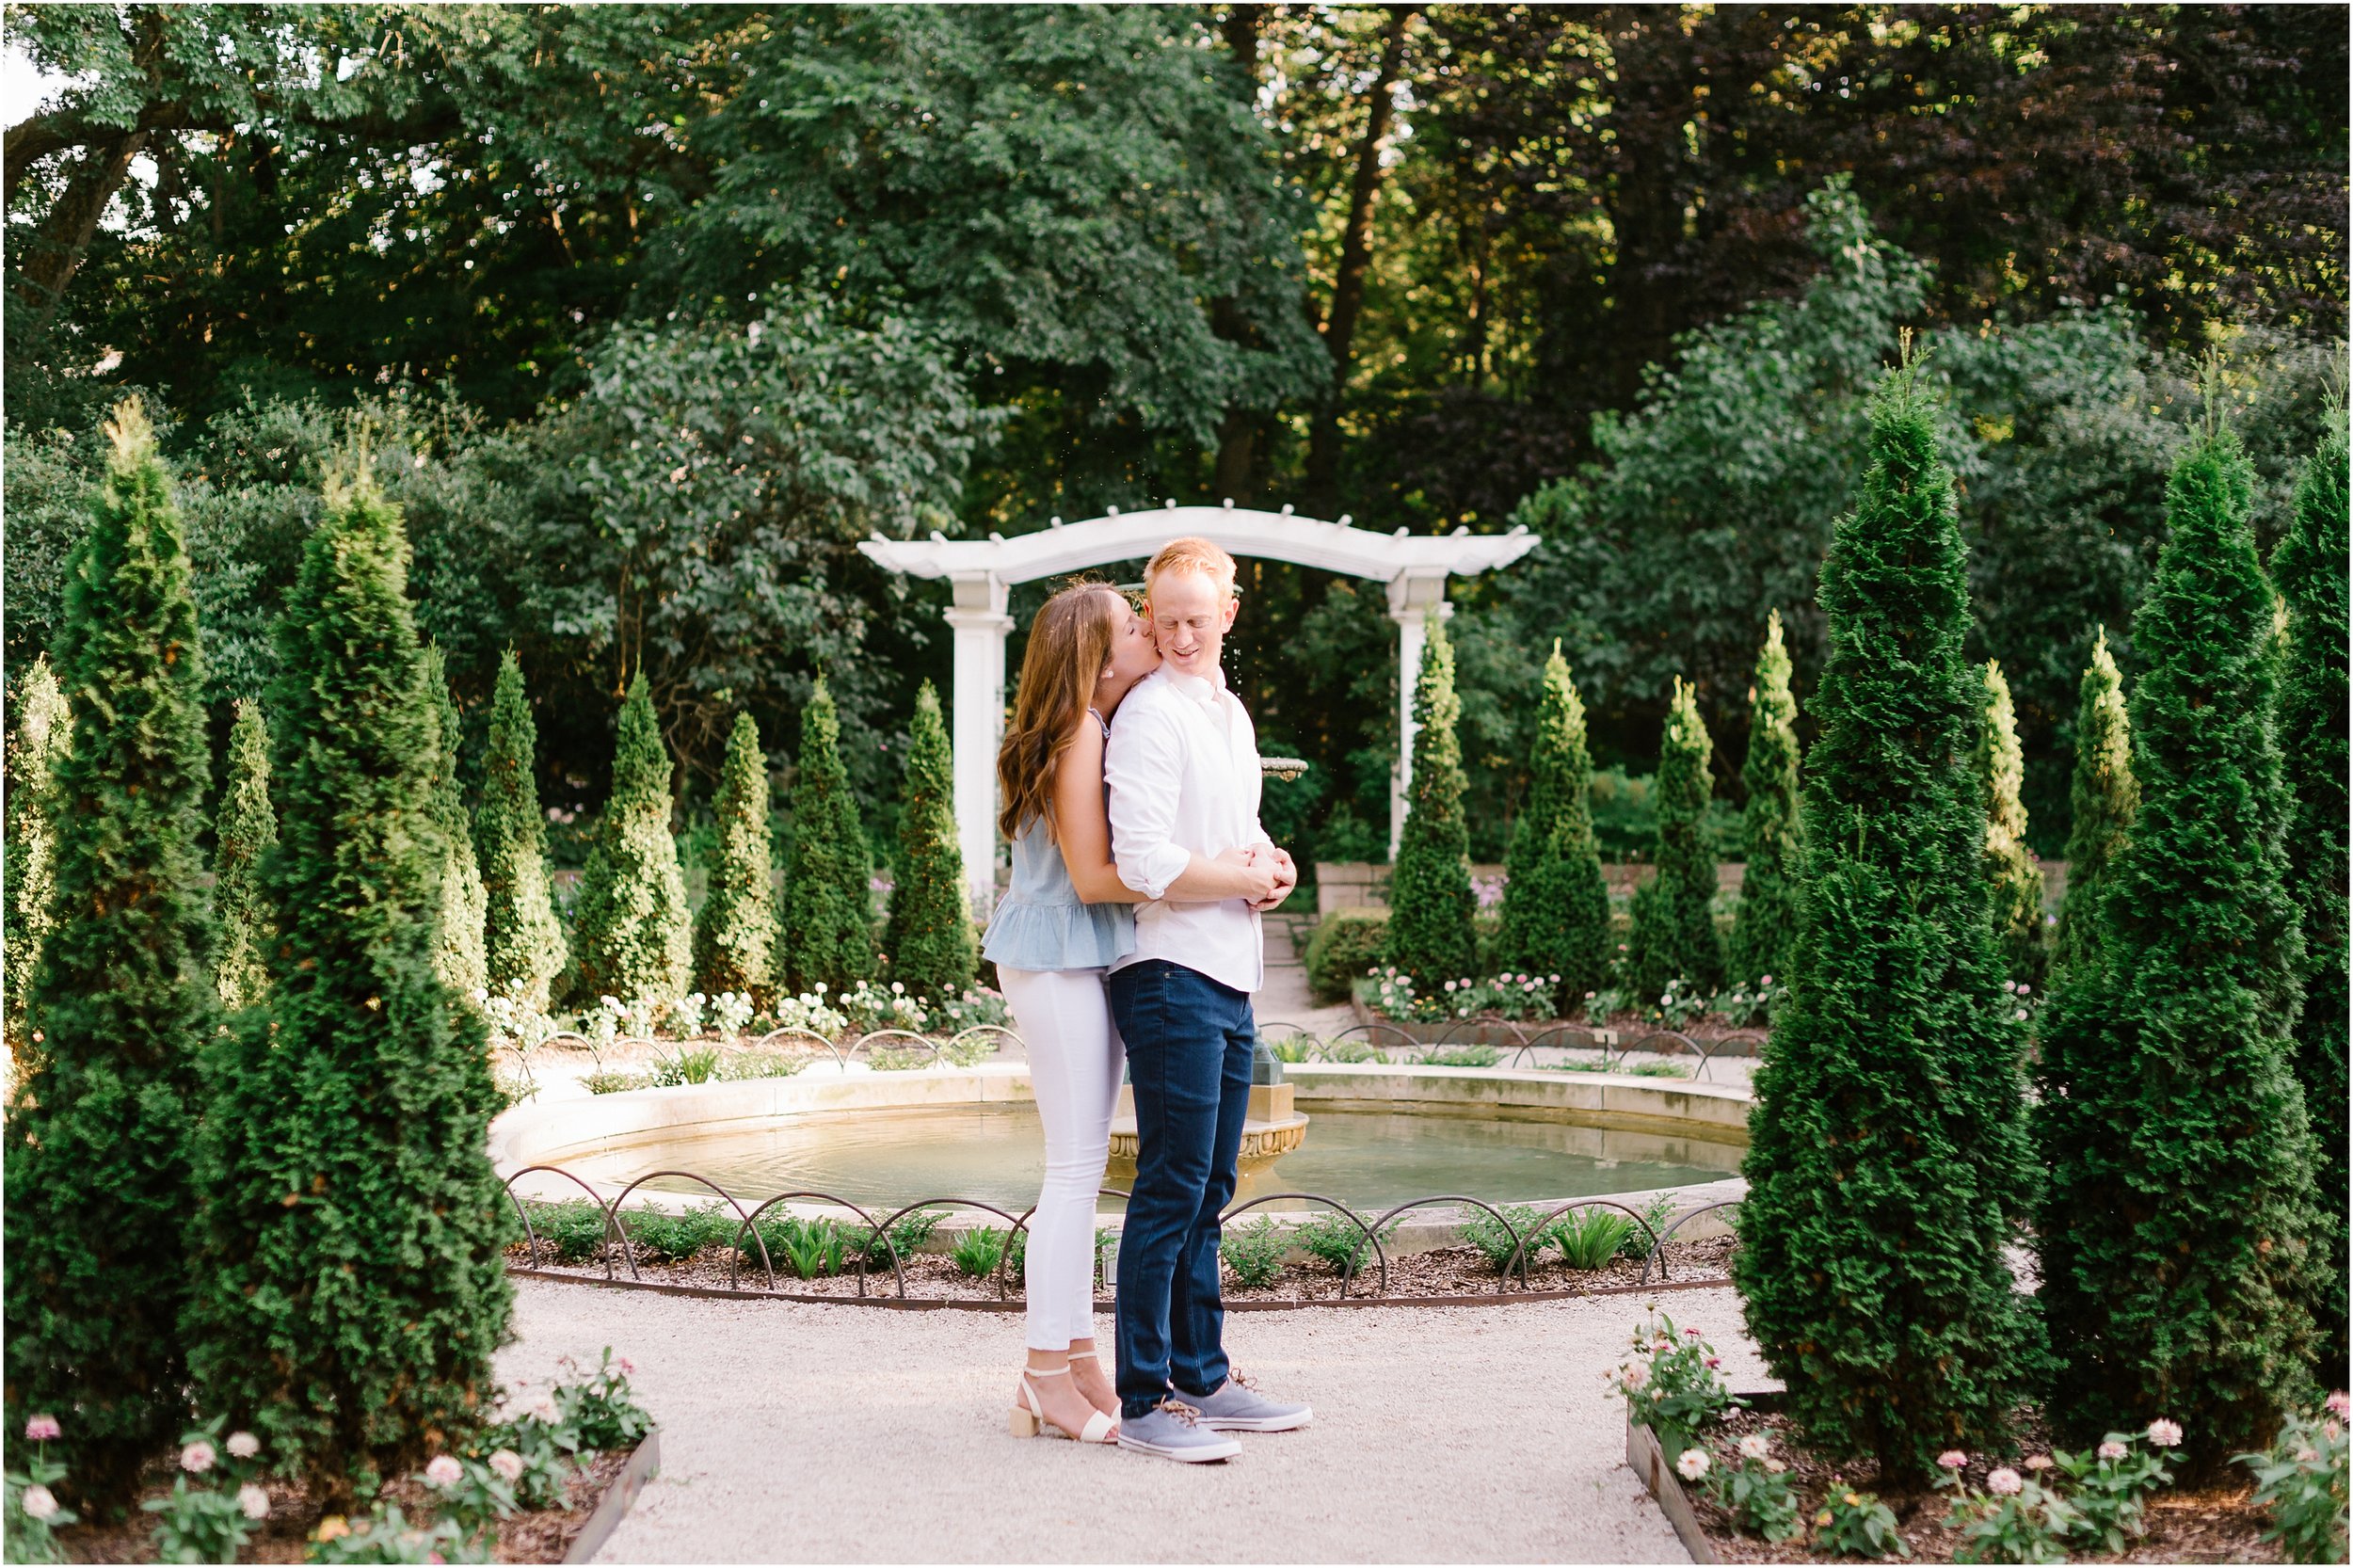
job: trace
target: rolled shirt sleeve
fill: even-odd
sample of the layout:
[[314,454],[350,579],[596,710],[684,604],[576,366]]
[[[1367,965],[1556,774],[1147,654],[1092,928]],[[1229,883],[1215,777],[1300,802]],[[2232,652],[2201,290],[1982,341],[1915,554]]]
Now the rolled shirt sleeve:
[[1113,719],[1105,755],[1105,777],[1110,789],[1109,815],[1115,869],[1123,884],[1152,901],[1164,899],[1169,886],[1191,865],[1192,853],[1174,840],[1182,776],[1183,745],[1176,716],[1154,704],[1124,704]]

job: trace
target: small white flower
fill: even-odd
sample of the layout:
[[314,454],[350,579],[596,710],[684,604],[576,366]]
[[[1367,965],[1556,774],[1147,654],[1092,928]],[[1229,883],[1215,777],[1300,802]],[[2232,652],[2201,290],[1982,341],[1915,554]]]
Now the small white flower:
[[488,1464],[494,1473],[510,1484],[519,1480],[524,1468],[524,1462],[513,1449],[502,1448],[490,1455]]
[[240,1487],[236,1496],[239,1508],[247,1519],[259,1522],[267,1518],[270,1512],[270,1500],[265,1491],[258,1485],[248,1483]]
[[2029,1016],[2027,1010],[2022,1008],[2015,1011],[2014,1016],[2014,1021],[2026,1021]]
[[20,1507],[27,1516],[39,1520],[47,1520],[57,1512],[58,1505],[55,1496],[47,1487],[37,1482],[26,1486],[20,1499]]
[[424,1477],[428,1483],[438,1488],[446,1488],[456,1483],[463,1477],[463,1470],[457,1460],[447,1454],[436,1456],[427,1465]]
[[1754,1432],[1742,1437],[1738,1446],[1742,1457],[1753,1461],[1760,1461],[1768,1457],[1770,1445],[1769,1436],[1761,1432]]
[[239,1431],[229,1435],[226,1442],[227,1450],[232,1456],[241,1459],[250,1459],[260,1451],[260,1443],[256,1435],[248,1432]]
[[1693,1448],[1685,1450],[1676,1463],[1676,1470],[1685,1480],[1696,1481],[1706,1475],[1710,1466],[1709,1457],[1704,1449]]
[[2008,1467],[2000,1467],[1990,1473],[1986,1483],[1989,1491],[1998,1496],[2018,1496],[2023,1488],[2023,1480],[2016,1471]]
[[2106,1461],[2121,1460],[2127,1456],[2129,1450],[2127,1445],[2121,1442],[2105,1441],[2098,1446],[2096,1452],[2098,1458]]
[[2147,1435],[2153,1446],[2160,1448],[2174,1448],[2181,1444],[2184,1431],[2178,1423],[2165,1418],[2157,1418],[2150,1423]]
[[210,1442],[200,1439],[186,1445],[181,1452],[179,1459],[180,1468],[191,1474],[201,1474],[210,1470],[216,1463],[216,1453]]

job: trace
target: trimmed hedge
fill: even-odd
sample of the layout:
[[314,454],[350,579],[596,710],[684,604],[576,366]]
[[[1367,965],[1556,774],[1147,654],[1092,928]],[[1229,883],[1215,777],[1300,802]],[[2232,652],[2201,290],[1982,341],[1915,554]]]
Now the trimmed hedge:
[[1316,927],[1303,962],[1313,1000],[1325,1005],[1348,1000],[1354,982],[1385,959],[1389,915],[1379,909],[1342,909],[1325,916]]

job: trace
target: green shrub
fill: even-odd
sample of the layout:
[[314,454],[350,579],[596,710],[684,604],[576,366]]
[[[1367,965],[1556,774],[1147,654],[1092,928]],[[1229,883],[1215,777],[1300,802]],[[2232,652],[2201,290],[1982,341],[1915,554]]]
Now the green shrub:
[[[902,1217],[888,1227],[890,1243],[902,1261],[915,1255],[932,1239],[944,1216],[944,1210],[917,1210]],[[852,1227],[855,1231],[851,1243],[851,1257],[862,1251],[867,1256],[869,1269],[888,1268],[891,1253],[870,1228]]]
[[633,678],[618,717],[612,790],[597,825],[581,884],[575,918],[575,993],[590,1005],[600,996],[668,1001],[686,992],[691,954],[691,936],[684,886],[672,830],[671,764],[643,673]]
[[731,992],[749,996],[759,1008],[775,1001],[777,927],[771,874],[769,777],[756,723],[749,713],[738,714],[727,746],[713,808],[717,840],[705,900],[695,919],[692,952],[696,984],[707,996]]
[[475,818],[475,838],[484,888],[488,988],[504,997],[512,982],[522,981],[527,1000],[540,1010],[549,1005],[551,983],[565,969],[568,956],[564,931],[552,904],[547,872],[547,823],[537,800],[536,777],[536,725],[515,651],[503,654],[495,685],[483,766],[483,797]]
[[890,976],[914,994],[950,997],[973,985],[979,958],[970,918],[971,895],[967,882],[953,814],[952,756],[936,689],[926,680],[920,689],[907,749],[900,818],[897,874],[891,891],[885,942]]
[[1431,617],[1415,697],[1416,740],[1409,808],[1389,888],[1391,913],[1387,936],[1387,961],[1408,973],[1426,996],[1447,982],[1469,976],[1478,963],[1474,927],[1475,903],[1469,877],[1466,824],[1462,806],[1465,784],[1457,726],[1460,715],[1453,650],[1441,619]]
[[1796,921],[1796,884],[1801,842],[1796,704],[1790,689],[1791,664],[1785,646],[1780,612],[1769,613],[1767,638],[1754,670],[1748,750],[1742,775],[1748,797],[1742,819],[1743,885],[1727,956],[1730,980],[1737,985],[1754,985],[1765,976],[1782,977]]
[[797,993],[824,984],[836,997],[872,976],[873,963],[870,910],[871,862],[855,799],[839,753],[839,724],[835,704],[824,680],[820,679],[804,712],[792,804],[793,831],[786,882],[781,950],[785,983]]
[[[1373,1216],[1365,1215],[1366,1226],[1337,1212],[1325,1210],[1292,1233],[1292,1243],[1348,1278],[1353,1278],[1373,1257],[1372,1240],[1367,1229]],[[1401,1218],[1391,1220],[1378,1234],[1385,1249],[1402,1223]]]
[[957,1237],[951,1250],[951,1256],[959,1272],[968,1277],[981,1278],[988,1276],[996,1271],[1002,1256],[1008,1232],[992,1227],[973,1226]]
[[278,925],[261,880],[261,862],[277,842],[277,821],[268,796],[268,732],[258,702],[239,700],[229,744],[230,778],[224,792],[216,831],[215,902],[221,939],[215,981],[224,1007],[232,1011],[261,1001],[267,989],[267,951]]
[[456,995],[470,1001],[488,987],[485,940],[486,899],[459,780],[462,725],[448,687],[444,656],[437,644],[425,648],[425,682],[437,721],[438,744],[432,779],[431,809],[441,845],[440,885],[440,934],[436,965],[444,984]]
[[1279,1276],[1291,1241],[1289,1232],[1271,1216],[1260,1215],[1252,1222],[1225,1230],[1219,1247],[1225,1264],[1243,1287],[1256,1288],[1272,1285]]
[[729,1243],[741,1229],[741,1219],[729,1206],[716,1202],[676,1214],[655,1209],[624,1209],[616,1217],[632,1242],[668,1262],[688,1260],[706,1246]]
[[610,1237],[602,1208],[585,1199],[553,1202],[525,1200],[522,1206],[529,1217],[532,1234],[551,1245],[557,1262],[575,1264],[594,1258]]
[[13,709],[17,728],[7,759],[5,938],[0,941],[0,963],[4,963],[7,1044],[22,1066],[26,1037],[25,1017],[39,960],[60,918],[55,900],[57,827],[56,775],[72,745],[72,721],[61,688],[45,653],[38,656],[19,682]]
[[89,497],[90,524],[69,580],[56,671],[72,720],[71,741],[56,767],[55,924],[34,980],[30,1018],[44,1039],[31,1047],[5,1124],[7,1399],[17,1432],[28,1413],[56,1412],[65,1423],[64,1456],[79,1496],[111,1506],[133,1491],[141,1466],[180,1431],[184,1413],[182,1313],[190,1293],[190,1143],[199,1124],[198,1058],[213,1034],[219,1003],[208,969],[212,937],[197,852],[210,768],[201,701],[204,676],[190,564],[169,481],[143,410],[134,399],[118,409],[104,477]]
[[2130,724],[2120,675],[2103,629],[2098,634],[2079,691],[2065,893],[2051,964],[2056,971],[2097,955],[2100,930],[2099,905],[2110,871],[2126,840],[2137,810],[2138,790],[2132,771]]
[[1449,1067],[1484,1068],[1496,1065],[1501,1060],[1501,1052],[1497,1048],[1486,1045],[1432,1048],[1419,1058],[1420,1064]]
[[1628,1216],[1604,1208],[1591,1208],[1570,1211],[1548,1227],[1547,1238],[1559,1250],[1567,1265],[1575,1270],[1594,1271],[1607,1267],[1621,1252],[1628,1240],[1641,1238],[1641,1228]]
[[1702,828],[1713,794],[1709,762],[1713,744],[1697,710],[1695,688],[1677,678],[1661,747],[1658,779],[1658,836],[1656,848],[1657,873],[1636,894],[1628,967],[1636,989],[1656,996],[1671,980],[1683,979],[1705,992],[1721,988],[1724,974],[1724,950],[1713,909],[1719,888],[1716,856]]
[[1538,1230],[1539,1210],[1529,1205],[1502,1206],[1500,1212],[1509,1226],[1482,1209],[1474,1209],[1462,1229],[1463,1240],[1477,1250],[1498,1272],[1513,1267],[1513,1259],[1524,1241],[1526,1261],[1531,1266],[1550,1240],[1550,1229]]
[[1497,938],[1480,965],[1481,974],[1504,969],[1561,976],[1554,1010],[1605,984],[1611,952],[1609,905],[1592,810],[1593,766],[1587,740],[1584,707],[1557,640],[1544,670],[1528,800],[1513,830]]
[[1321,1006],[1347,1000],[1354,982],[1385,961],[1389,916],[1378,909],[1342,909],[1324,916],[1316,926],[1303,964],[1314,1000]]
[[2289,1417],[2268,1450],[2237,1455],[2234,1462],[2250,1466],[2257,1483],[2253,1501],[2272,1513],[2272,1524],[2264,1538],[2281,1544],[2286,1561],[2338,1564],[2347,1560],[2348,1482],[2348,1413],[2341,1394],[2330,1401],[2330,1409]]
[[2027,843],[2027,813],[2022,798],[2024,764],[2009,686],[1996,660],[1984,665],[1985,705],[1977,741],[1977,767],[1986,805],[1984,864],[1990,890],[1990,909],[1996,943],[2010,979],[2038,985],[2043,981],[2046,952],[2042,875]]
[[715,1080],[722,1076],[723,1055],[715,1045],[691,1048],[681,1048],[675,1054],[664,1058],[650,1075],[651,1085],[664,1087],[700,1084]]

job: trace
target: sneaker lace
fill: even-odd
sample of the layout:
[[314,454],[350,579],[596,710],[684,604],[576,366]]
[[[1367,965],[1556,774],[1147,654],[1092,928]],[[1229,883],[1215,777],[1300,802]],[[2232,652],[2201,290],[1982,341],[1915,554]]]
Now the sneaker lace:
[[1173,1396],[1162,1400],[1159,1409],[1190,1427],[1197,1423],[1198,1412],[1194,1407],[1182,1403]]

